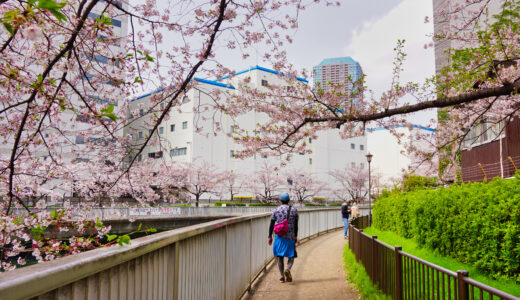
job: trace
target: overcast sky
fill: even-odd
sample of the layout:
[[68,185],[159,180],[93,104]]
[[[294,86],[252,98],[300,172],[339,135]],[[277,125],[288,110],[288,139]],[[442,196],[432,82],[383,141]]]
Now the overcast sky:
[[[374,91],[375,95],[380,95],[391,84],[394,55],[393,49],[396,45],[398,39],[406,39],[405,50],[407,56],[400,82],[415,81],[420,82],[434,74],[434,55],[433,48],[424,49],[424,45],[430,43],[433,30],[433,23],[424,23],[425,16],[432,18],[432,0],[343,0],[340,7],[314,6],[300,14],[298,31],[293,35],[294,43],[288,46],[288,60],[298,68],[304,68],[310,70],[325,58],[349,56],[360,63],[367,78],[367,87]],[[225,64],[237,70],[242,70],[257,64],[269,68],[262,60],[253,56],[245,62],[235,57],[223,60]],[[418,114],[412,118],[412,122],[424,124],[435,115],[432,111]]]

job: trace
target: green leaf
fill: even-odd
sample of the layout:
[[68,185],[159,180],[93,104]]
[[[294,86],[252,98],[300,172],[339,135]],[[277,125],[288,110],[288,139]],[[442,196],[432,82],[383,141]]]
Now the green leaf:
[[12,35],[14,35],[14,30],[12,25],[8,23],[4,22],[3,23],[3,24],[6,30]]
[[131,240],[129,236],[127,235],[123,235],[118,238],[118,244],[121,246],[123,246],[123,244],[130,244],[130,240]]
[[100,228],[104,228],[104,226],[100,221],[98,217],[96,220],[95,227]]
[[43,81],[43,76],[42,75],[38,75],[37,79],[39,84],[40,83]]
[[116,115],[112,113],[111,113],[104,115],[110,119],[115,122],[118,119]]
[[59,215],[59,213],[55,210],[51,211],[50,212],[50,216],[54,218],[57,218]]
[[55,16],[58,21],[63,22],[61,21],[65,21],[67,20],[66,16],[62,13],[55,9],[48,9],[49,12]]
[[139,223],[139,225],[137,231],[140,231],[142,226],[142,223]]
[[112,241],[118,237],[118,236],[114,234],[110,235],[112,234],[106,234],[108,242]]
[[112,104],[109,105],[105,108],[100,110],[102,111],[100,112],[107,113],[112,113],[114,109],[114,105]]
[[98,22],[105,25],[111,25],[113,24],[110,18],[107,17],[102,14],[100,17],[95,19]]
[[155,228],[148,228],[147,231],[147,233],[153,233],[157,232],[157,229]]
[[58,3],[52,0],[40,0],[37,6],[35,7],[42,9],[49,9],[47,10],[53,9],[58,10],[62,8],[66,5],[66,2],[62,2]]
[[146,60],[152,62],[154,62],[154,58],[152,57],[147,53],[145,55]]
[[32,4],[36,3],[37,0],[28,0],[29,5],[30,4]]

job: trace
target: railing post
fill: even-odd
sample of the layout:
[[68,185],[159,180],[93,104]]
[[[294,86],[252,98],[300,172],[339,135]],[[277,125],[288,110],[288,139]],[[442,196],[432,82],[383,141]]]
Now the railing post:
[[251,218],[249,223],[250,231],[250,247],[249,266],[249,282],[247,290],[247,292],[251,293],[252,278],[253,280],[252,269],[252,263],[253,265],[252,258],[252,244],[253,236],[252,238],[253,232],[253,222]]
[[376,239],[377,241],[377,236],[372,236],[372,268],[371,273],[372,281],[375,282],[376,282],[376,278],[377,260],[377,244]]
[[358,238],[356,256],[358,263],[361,258],[361,238],[363,230],[361,228],[358,233]]
[[395,248],[396,268],[396,272],[395,276],[396,280],[396,300],[402,300],[403,296],[403,284],[402,263],[402,257],[401,253],[402,247],[400,246],[396,246]]
[[176,241],[178,242],[175,242],[174,255],[174,272],[173,293],[173,298],[174,300],[178,300],[179,298],[179,284],[180,268],[179,264],[180,258],[179,260],[180,248],[180,241]]
[[468,277],[468,271],[464,270],[458,270],[457,272],[459,299],[462,300],[468,300],[469,298],[469,289],[468,285],[464,280],[465,277]]

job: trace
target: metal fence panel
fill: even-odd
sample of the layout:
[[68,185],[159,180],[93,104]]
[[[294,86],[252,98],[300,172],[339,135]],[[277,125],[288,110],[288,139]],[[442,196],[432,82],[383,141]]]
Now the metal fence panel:
[[250,270],[249,270],[251,258],[251,239],[250,222],[241,222],[227,227],[226,268],[226,299],[237,299],[243,290],[248,286]]
[[226,230],[216,230],[187,239],[179,242],[178,293],[178,299],[225,299],[225,292],[226,252]]

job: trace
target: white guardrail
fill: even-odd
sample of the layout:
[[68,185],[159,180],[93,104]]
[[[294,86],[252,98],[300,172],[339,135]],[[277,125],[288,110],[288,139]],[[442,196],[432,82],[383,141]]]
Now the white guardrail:
[[[99,218],[100,220],[109,219],[128,218],[144,216],[170,216],[174,217],[179,216],[230,216],[270,212],[275,208],[272,206],[232,207],[174,207],[158,206],[156,207],[129,207],[123,208],[101,207],[95,207],[83,209],[74,209],[72,215],[79,215],[94,219]],[[338,207],[329,207],[295,206],[299,211],[306,210],[310,210],[320,208],[340,208]],[[16,208],[13,210],[15,215],[19,215],[28,213],[22,208]],[[361,215],[368,215],[368,208],[360,207],[360,211]],[[60,206],[55,208],[46,208],[50,211],[62,208]]]
[[[82,299],[239,299],[250,287],[252,282],[266,267],[273,257],[272,249],[267,243],[270,212],[224,219],[159,233],[133,240],[131,245],[101,248],[0,274],[0,299]],[[339,208],[325,209],[299,210],[299,239],[303,240],[318,234],[343,226]]]

